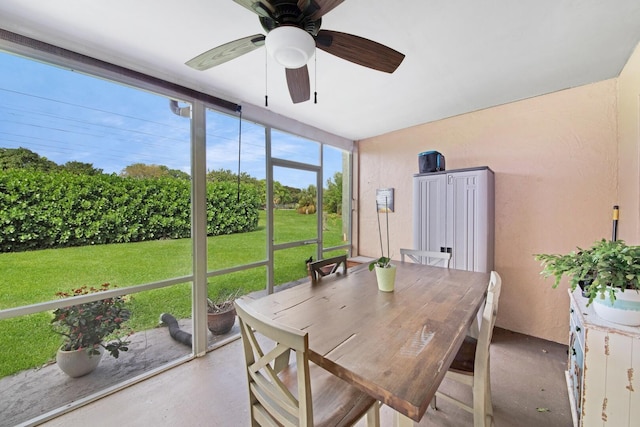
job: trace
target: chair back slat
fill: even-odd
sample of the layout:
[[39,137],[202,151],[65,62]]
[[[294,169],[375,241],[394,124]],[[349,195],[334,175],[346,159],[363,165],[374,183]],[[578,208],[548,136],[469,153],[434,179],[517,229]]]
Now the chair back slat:
[[500,275],[493,270],[490,275],[490,280],[487,292],[486,300],[482,316],[482,320],[478,337],[478,341],[477,345],[474,371],[481,372],[479,364],[483,367],[489,363],[487,361],[489,357],[490,345],[497,316],[498,306],[502,283]]
[[343,274],[347,274],[347,256],[344,255],[328,258],[308,263],[309,274],[313,283],[322,277],[332,274],[337,273],[339,274],[338,270],[341,264],[343,266],[342,271]]
[[405,262],[405,256],[416,263],[434,266],[441,266],[446,268],[450,267],[451,254],[446,252],[427,251],[401,248],[400,250],[401,256],[401,262]]
[[[252,417],[262,425],[301,426],[313,426],[313,416],[308,357],[308,337],[307,333],[277,323],[261,315],[250,310],[242,299],[234,301],[241,328],[250,394]],[[279,374],[282,370],[291,368],[284,363],[284,357],[288,359],[291,350],[295,351],[296,357],[295,370],[296,382],[292,390],[283,381]]]

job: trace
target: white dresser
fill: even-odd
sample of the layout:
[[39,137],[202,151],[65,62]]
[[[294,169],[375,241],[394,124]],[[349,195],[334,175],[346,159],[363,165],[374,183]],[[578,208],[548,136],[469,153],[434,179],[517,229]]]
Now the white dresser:
[[590,427],[594,426],[627,427],[640,426],[640,327],[630,327],[619,325],[603,320],[596,315],[592,306],[586,307],[587,299],[582,297],[579,288],[570,295],[570,339],[567,378],[574,426]]

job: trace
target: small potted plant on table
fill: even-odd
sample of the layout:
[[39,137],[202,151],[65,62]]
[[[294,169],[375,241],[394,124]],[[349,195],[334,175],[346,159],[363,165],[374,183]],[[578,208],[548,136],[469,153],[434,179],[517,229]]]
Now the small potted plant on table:
[[[127,351],[129,343],[124,338],[129,335],[129,331],[123,329],[131,314],[125,306],[126,302],[124,296],[120,296],[59,308],[53,312],[52,326],[54,331],[64,337],[64,342],[57,352],[56,358],[57,364],[61,370],[71,377],[80,377],[93,371],[97,366],[105,349],[113,358],[118,358],[121,351]],[[97,288],[84,286],[74,289],[70,292],[59,292],[55,295],[64,298],[78,296],[98,292],[103,292],[109,290],[110,284],[106,283]],[[106,343],[105,339],[112,339]]]
[[[380,207],[377,200],[376,203],[376,207],[381,249],[381,257],[377,259],[369,264],[369,271],[375,270],[379,290],[385,292],[390,292],[394,291],[396,272],[396,266],[392,264],[391,265],[389,235],[389,226],[388,215],[389,209],[386,197],[384,207]],[[386,224],[387,252],[388,257],[384,255],[382,235],[380,221],[380,213],[381,209],[385,212]]]
[[536,259],[542,262],[543,269],[541,273],[546,277],[553,276],[555,280],[553,287],[557,287],[562,277],[566,276],[570,278],[571,291],[575,290],[578,285],[582,284],[583,294],[589,299],[587,306],[594,302],[594,308],[599,317],[617,323],[630,326],[640,326],[640,246],[627,246],[623,240],[610,241],[603,239],[594,243],[590,248],[577,250],[565,255],[549,254],[535,254]]

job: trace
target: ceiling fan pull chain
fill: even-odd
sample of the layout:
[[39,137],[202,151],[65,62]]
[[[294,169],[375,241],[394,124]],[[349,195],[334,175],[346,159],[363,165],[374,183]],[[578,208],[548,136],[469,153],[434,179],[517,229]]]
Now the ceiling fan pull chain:
[[241,181],[240,177],[241,171],[241,146],[242,124],[242,109],[241,105],[238,105],[237,110],[239,114],[239,119],[238,142],[238,168],[237,191],[237,202],[240,203],[240,187]]
[[317,104],[317,48],[316,51],[314,55],[314,104]]
[[[323,16],[344,2],[344,0],[235,0],[235,2],[256,14],[266,35],[259,33],[228,42],[205,52],[186,62],[187,66],[202,71],[223,64],[264,46],[265,56],[271,56],[276,64],[284,67],[287,86],[293,104],[309,101],[311,92],[309,63],[312,55],[316,55],[318,49],[342,59],[371,69],[388,73],[393,73],[403,61],[405,55],[389,47],[363,37],[331,30],[321,30]],[[314,103],[317,104],[317,77],[314,87]],[[268,107],[268,89],[265,83],[265,107]],[[265,67],[269,63],[265,59]],[[317,65],[317,55],[314,59]]]
[[265,48],[265,107],[268,107],[268,54]]

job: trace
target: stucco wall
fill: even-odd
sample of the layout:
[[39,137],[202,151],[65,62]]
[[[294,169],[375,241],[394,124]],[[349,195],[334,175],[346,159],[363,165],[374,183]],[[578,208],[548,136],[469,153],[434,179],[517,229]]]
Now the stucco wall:
[[640,116],[640,44],[626,64],[617,80],[618,88],[618,133],[619,155],[619,197],[621,212],[618,237],[631,244],[640,244]]
[[359,251],[361,255],[380,257],[375,210],[375,188],[394,187],[396,212],[390,215],[392,257],[398,260],[400,247],[412,247],[412,175],[418,171],[417,153],[427,150],[437,150],[445,155],[447,170],[488,165],[495,173],[496,217],[495,268],[501,275],[504,282],[497,325],[515,331],[559,342],[568,340],[568,298],[565,289],[551,289],[552,279],[544,280],[539,275],[540,265],[532,256],[536,253],[563,253],[611,235],[611,207],[617,203],[617,184],[618,172],[616,79],[601,82],[463,115],[398,131],[358,142],[359,157]]

